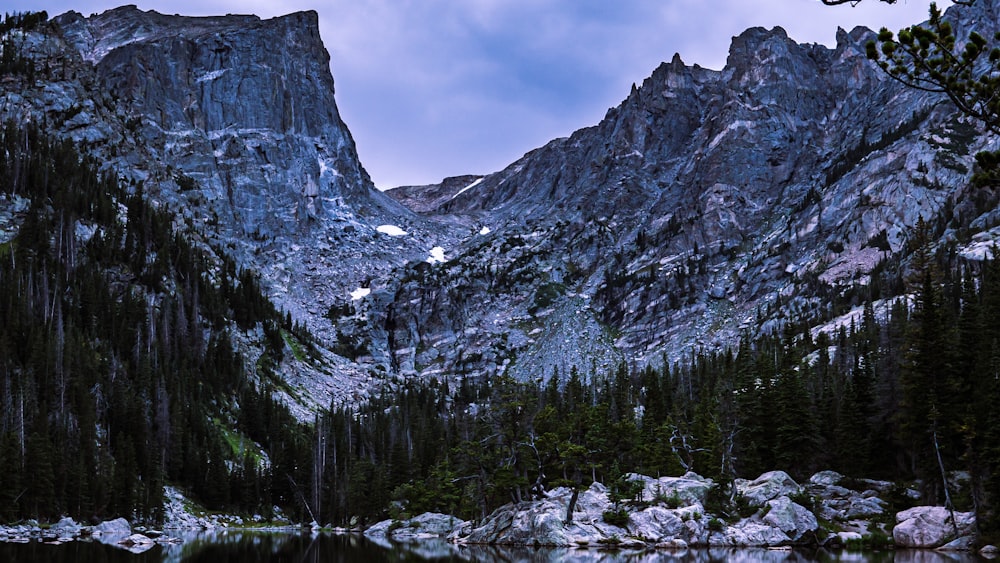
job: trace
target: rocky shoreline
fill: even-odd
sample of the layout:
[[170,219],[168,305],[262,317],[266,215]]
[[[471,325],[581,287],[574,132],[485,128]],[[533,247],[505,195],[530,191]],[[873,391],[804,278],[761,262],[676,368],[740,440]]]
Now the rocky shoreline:
[[[502,506],[476,525],[445,514],[426,513],[404,521],[385,520],[369,528],[364,535],[378,542],[417,542],[439,537],[455,544],[488,545],[615,548],[622,549],[685,549],[689,547],[776,548],[815,546],[830,548],[901,548],[969,551],[975,548],[975,514],[967,511],[952,513],[943,507],[915,506],[893,513],[887,500],[892,494],[915,502],[918,492],[883,481],[850,479],[829,470],[815,474],[802,486],[782,471],[772,471],[752,480],[735,479],[729,511],[714,513],[706,507],[715,482],[690,472],[681,477],[654,478],[636,474],[627,475],[639,491],[633,500],[616,504],[611,501],[607,487],[599,482],[579,492],[569,521],[566,514],[574,494],[570,488],[555,488],[539,499]],[[982,548],[981,554],[994,557],[997,551],[992,545]]]
[[300,532],[311,527],[293,523],[281,516],[281,511],[276,509],[276,518],[268,521],[258,515],[247,518],[241,516],[211,513],[190,502],[179,490],[169,486],[165,488],[164,513],[165,517],[162,529],[152,529],[139,525],[133,527],[125,517],[104,521],[94,525],[83,525],[66,516],[53,525],[45,525],[33,520],[24,523],[5,526],[0,525],[0,542],[21,543],[38,542],[55,545],[78,541],[95,541],[136,553],[142,553],[157,545],[165,546],[182,544],[191,532],[219,530],[239,530],[259,532]]
[[[363,535],[380,544],[444,541],[459,545],[530,546],[635,550],[705,548],[787,548],[803,546],[830,548],[901,548],[970,551],[976,549],[974,512],[953,512],[938,506],[914,506],[893,512],[888,498],[916,501],[918,492],[884,481],[850,479],[831,471],[817,473],[801,486],[783,471],[771,471],[753,480],[736,479],[724,511],[710,495],[717,484],[692,472],[679,477],[654,478],[637,474],[626,475],[636,492],[630,500],[613,503],[607,487],[598,482],[574,495],[572,488],[555,488],[534,500],[502,506],[480,522],[472,523],[447,514],[425,513],[406,520],[385,520],[368,528]],[[0,527],[0,542],[61,544],[76,541],[96,541],[140,554],[156,545],[182,544],[193,532],[228,530],[290,533],[321,529],[317,524],[302,526],[281,518],[266,522],[259,516],[246,517],[207,513],[170,486],[165,492],[165,520],[162,529],[148,529],[118,518],[87,527],[66,516],[51,526],[32,522]],[[1000,554],[994,546],[984,546],[979,553],[992,559]],[[569,521],[566,514],[575,495],[575,503]]]

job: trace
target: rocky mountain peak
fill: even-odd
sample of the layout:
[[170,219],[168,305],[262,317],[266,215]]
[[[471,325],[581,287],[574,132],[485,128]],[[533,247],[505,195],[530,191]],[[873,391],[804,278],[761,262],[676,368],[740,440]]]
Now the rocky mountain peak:
[[788,36],[785,30],[779,26],[769,29],[758,27],[748,28],[740,34],[732,39],[727,60],[726,66],[735,69],[745,69],[767,61],[776,59],[789,50],[797,46]]

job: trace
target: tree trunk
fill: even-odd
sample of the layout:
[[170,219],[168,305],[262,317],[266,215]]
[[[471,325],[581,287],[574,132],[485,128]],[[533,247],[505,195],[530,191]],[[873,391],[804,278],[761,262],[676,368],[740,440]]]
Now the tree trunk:
[[565,524],[568,525],[572,523],[573,515],[578,498],[579,494],[579,488],[574,487],[572,495],[568,505],[567,510],[565,521]]

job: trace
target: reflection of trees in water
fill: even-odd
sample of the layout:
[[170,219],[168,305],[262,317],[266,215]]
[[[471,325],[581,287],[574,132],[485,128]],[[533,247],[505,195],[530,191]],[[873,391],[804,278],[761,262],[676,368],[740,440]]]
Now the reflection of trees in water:
[[157,546],[140,556],[97,543],[75,542],[58,546],[45,545],[35,542],[28,544],[0,544],[0,561],[63,563],[249,563],[279,562],[296,563],[394,563],[431,561],[435,562],[502,563],[648,563],[673,562],[696,563],[732,562],[739,563],[794,563],[838,561],[856,563],[969,563],[983,560],[972,554],[925,551],[889,551],[876,553],[827,552],[822,550],[714,549],[619,551],[590,548],[544,548],[456,545],[440,540],[428,540],[406,544],[376,544],[359,535],[262,533],[227,531],[169,534],[182,537],[186,541],[183,545]]

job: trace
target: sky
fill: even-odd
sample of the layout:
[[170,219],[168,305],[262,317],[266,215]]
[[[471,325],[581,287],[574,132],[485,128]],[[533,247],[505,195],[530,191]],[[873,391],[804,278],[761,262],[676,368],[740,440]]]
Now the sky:
[[[731,38],[750,26],[783,27],[795,41],[833,46],[838,26],[848,30],[858,25],[896,29],[925,20],[930,0],[900,0],[895,4],[864,0],[856,5],[826,6],[815,0],[498,0],[135,0],[140,9],[196,16],[248,12],[267,18],[301,10],[317,10],[320,18],[320,32],[331,58],[338,107],[356,142],[361,161],[378,188],[435,183],[448,176],[489,173],[501,169],[529,151],[577,129],[597,124],[609,108],[617,105],[663,61],[679,53],[684,62],[720,70],[724,66]],[[51,17],[73,9],[87,16],[119,6],[114,0],[3,0],[3,11],[46,10]]]

